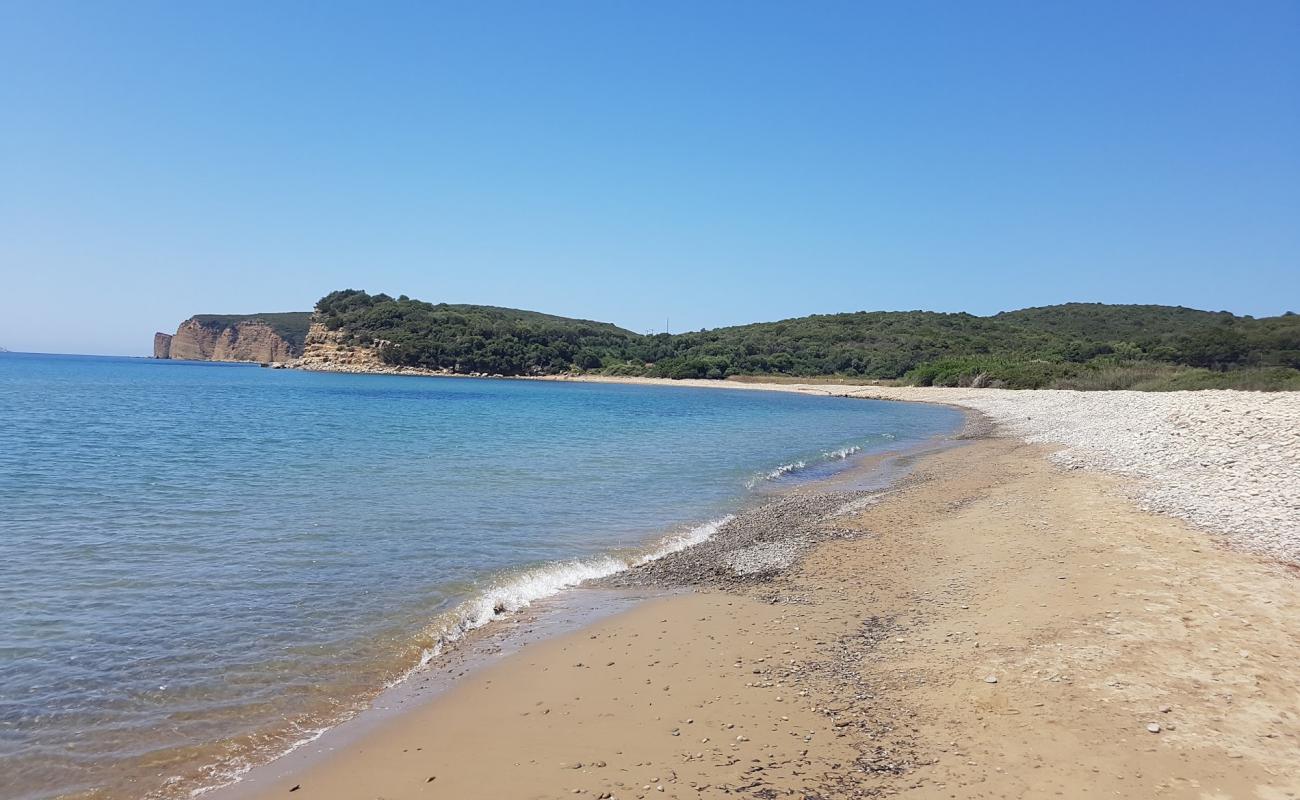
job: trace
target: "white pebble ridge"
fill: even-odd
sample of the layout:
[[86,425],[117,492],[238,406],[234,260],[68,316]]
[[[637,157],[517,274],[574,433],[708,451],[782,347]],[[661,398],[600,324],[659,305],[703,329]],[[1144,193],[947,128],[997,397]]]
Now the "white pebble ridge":
[[1188,520],[1195,525],[1225,535],[1234,545],[1291,563],[1300,563],[1300,394],[1210,390],[1160,393],[1125,391],[1085,392],[1057,390],[1019,391],[991,389],[880,387],[844,393],[890,399],[946,403],[982,412],[995,426],[995,432],[1016,436],[1030,442],[1063,445],[1051,458],[1066,467],[1096,469],[1134,478],[1130,492],[1143,508]]

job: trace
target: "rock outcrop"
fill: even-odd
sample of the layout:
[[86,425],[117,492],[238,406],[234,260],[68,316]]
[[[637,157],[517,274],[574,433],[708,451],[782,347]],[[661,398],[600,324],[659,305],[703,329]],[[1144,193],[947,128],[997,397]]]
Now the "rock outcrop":
[[[369,345],[361,345],[347,341],[346,332],[339,330],[331,330],[321,323],[313,322],[309,327],[302,356],[289,367],[311,371],[400,375],[446,376],[458,374],[448,370],[434,370],[416,367],[396,365],[385,362],[381,356],[383,349],[391,343],[380,339]],[[467,373],[468,376],[483,377],[480,373]]]
[[252,362],[289,362],[298,358],[302,352],[308,313],[236,316],[199,315],[182,322],[174,335],[156,333],[154,340],[154,357],[184,360]]
[[322,323],[314,322],[309,326],[301,358],[294,364],[298,368],[308,370],[367,373],[396,371],[384,362],[375,348],[347,344],[343,331],[331,331]]
[[153,355],[154,359],[169,359],[171,356],[171,344],[173,335],[161,332],[156,332],[154,336]]

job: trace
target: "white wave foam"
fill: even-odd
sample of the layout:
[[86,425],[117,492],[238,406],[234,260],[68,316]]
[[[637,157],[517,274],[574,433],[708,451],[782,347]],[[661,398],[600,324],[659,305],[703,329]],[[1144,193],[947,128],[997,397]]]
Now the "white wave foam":
[[628,569],[627,561],[611,557],[602,557],[597,559],[567,561],[535,568],[522,573],[503,583],[495,585],[461,607],[461,618],[459,626],[462,632],[477,629],[498,616],[526,608],[534,602],[586,581],[601,578]]
[[[423,651],[419,662],[384,687],[391,688],[401,683],[437,658],[446,648],[472,631],[485,626],[495,619],[526,608],[536,601],[547,598],[587,581],[609,576],[681,551],[708,540],[735,516],[728,515],[665,537],[645,555],[627,559],[610,556],[553,563],[512,575],[459,606],[445,617],[451,619],[439,628],[433,645]],[[188,793],[192,798],[238,782],[256,765],[253,761],[242,759],[213,769],[210,783]],[[342,719],[327,726],[303,730],[303,735],[271,759],[273,761],[317,740]]]
[[728,515],[693,528],[683,533],[669,536],[662,541],[659,547],[637,561],[636,566],[660,559],[669,554],[681,551],[712,538],[721,528],[734,519],[734,515]]
[[826,452],[822,455],[828,460],[843,460],[861,451],[863,447],[855,445],[851,445]]
[[686,549],[709,539],[734,516],[728,515],[663,538],[650,552],[639,557],[625,558],[607,556],[548,564],[513,575],[460,605],[450,615],[451,619],[436,632],[433,646],[425,650],[419,664],[389,685],[396,685],[438,657],[447,646],[502,616],[522,610],[541,600],[588,581],[606,577],[661,558],[669,554]]
[[[778,467],[768,472],[757,475],[746,482],[746,488],[753,489],[761,483],[779,479],[786,475],[806,468],[810,466],[809,462],[801,459]],[[836,449],[822,452],[818,458],[814,460],[814,464],[843,460],[848,458],[862,451],[863,447],[859,445],[849,445]]]
[[747,488],[752,489],[762,482],[775,480],[789,473],[805,468],[807,464],[804,460],[781,465],[769,472],[758,475],[751,479],[746,484]]

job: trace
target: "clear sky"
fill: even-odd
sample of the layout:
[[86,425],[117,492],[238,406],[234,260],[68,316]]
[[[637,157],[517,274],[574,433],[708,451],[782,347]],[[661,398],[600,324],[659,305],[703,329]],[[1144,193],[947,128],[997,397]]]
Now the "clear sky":
[[1300,2],[737,2],[230,2],[73,2],[0,0],[0,345],[14,350],[148,354],[154,330],[170,330],[191,314],[309,309],[324,292],[349,286],[436,301],[487,303],[611,321],[639,330],[699,328],[824,312],[917,308],[981,313],[1068,301],[1165,303],[1270,316],[1300,305]]

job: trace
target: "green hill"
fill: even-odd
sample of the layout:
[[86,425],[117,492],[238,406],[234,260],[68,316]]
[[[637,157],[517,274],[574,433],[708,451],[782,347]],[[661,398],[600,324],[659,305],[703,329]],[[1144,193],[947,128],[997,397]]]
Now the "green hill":
[[430,369],[513,375],[562,373],[574,369],[599,369],[614,354],[624,353],[639,335],[608,323],[574,319],[535,312],[489,306],[434,304],[380,294],[372,296],[358,289],[332,292],[318,302],[315,312],[328,329],[343,331],[350,342],[364,346],[378,346],[384,359],[390,363]]
[[388,363],[442,370],[516,375],[585,372],[677,378],[720,378],[738,375],[770,375],[904,381],[929,385],[1075,386],[1079,388],[1195,388],[1202,385],[1300,389],[1300,317],[1293,314],[1262,319],[1176,307],[1141,305],[1069,304],[1020,310],[984,317],[962,313],[910,312],[862,312],[814,316],[679,334],[641,335],[611,324],[487,306],[437,304],[348,290],[330,294],[317,303],[317,318],[356,345],[376,347]]

